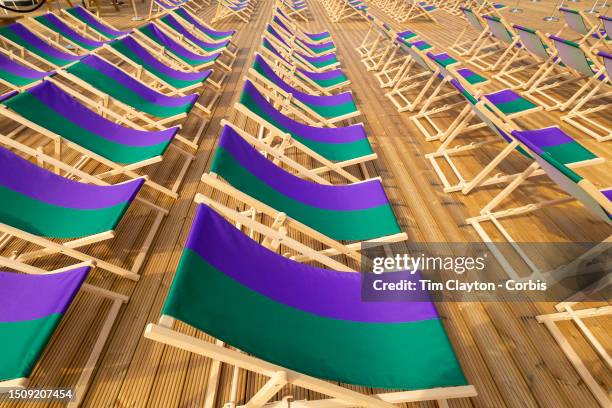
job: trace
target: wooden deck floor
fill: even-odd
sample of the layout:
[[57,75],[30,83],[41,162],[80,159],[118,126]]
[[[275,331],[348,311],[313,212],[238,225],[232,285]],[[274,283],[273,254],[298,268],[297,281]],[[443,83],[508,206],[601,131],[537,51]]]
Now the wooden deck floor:
[[[231,107],[237,99],[242,86],[242,79],[259,44],[264,26],[270,19],[273,0],[261,0],[257,11],[249,25],[228,21],[218,28],[237,28],[240,52],[194,161],[189,169],[178,199],[174,203],[158,234],[137,283],[95,272],[92,283],[130,296],[130,302],[123,308],[103,353],[83,405],[87,407],[220,407],[229,400],[233,368],[222,365],[216,392],[209,377],[214,364],[210,360],[151,342],[142,336],[145,325],[158,319],[195,211],[194,195],[204,189],[198,179],[208,168],[220,129],[219,120],[233,116]],[[536,322],[535,315],[553,311],[552,304],[500,303],[474,303],[437,304],[443,321],[469,382],[477,387],[479,397],[450,401],[450,407],[597,407],[596,401],[543,325]],[[309,24],[312,29],[329,29],[336,43],[343,69],[349,78],[373,146],[379,158],[367,167],[371,176],[381,176],[399,222],[412,242],[461,242],[478,241],[477,235],[464,223],[467,217],[476,214],[497,189],[483,189],[467,196],[444,194],[424,155],[435,147],[421,138],[406,114],[399,114],[384,96],[374,77],[365,71],[354,48],[368,29],[365,21],[353,20],[332,25],[318,0],[308,0],[314,20]],[[32,378],[32,387],[69,386],[74,384],[109,305],[93,297],[81,295],[70,310]],[[596,241],[605,238],[611,232],[587,214],[579,204],[569,204],[560,209],[546,210],[510,223],[508,227],[520,241]],[[129,249],[134,240],[140,237],[147,218],[135,214],[132,221],[121,227],[114,243],[98,245],[96,249],[120,260],[133,256]],[[438,24],[416,23],[404,26],[416,30],[441,49],[451,44],[465,22],[446,14]],[[605,389],[612,389],[612,373],[598,359],[570,324],[561,324],[562,328]],[[545,25],[540,19],[552,9],[550,1],[535,4],[524,2],[525,13],[506,16],[512,21],[553,32],[559,24]],[[266,381],[259,376],[240,371],[236,385],[238,390],[237,404],[243,403]],[[589,319],[589,325],[608,350],[612,350],[610,317]],[[607,164],[588,174],[600,186],[612,185],[611,167]],[[561,123],[557,113],[543,113],[525,123],[537,127]],[[465,169],[472,172],[493,156],[485,150],[466,160]],[[130,10],[125,5],[120,15],[109,14],[109,21],[120,27],[132,26]],[[579,141],[603,157],[610,158],[610,147],[579,136]],[[173,161],[159,165],[153,177],[167,177],[176,170]],[[284,389],[280,395],[292,394],[298,399],[313,395],[301,389]],[[517,202],[533,197],[543,186],[538,185],[535,189],[519,192]],[[198,127],[198,119],[190,117],[182,132],[188,135]],[[34,404],[0,402],[1,407],[29,406]],[[520,171],[525,162],[519,159],[511,165]],[[436,406],[431,402],[408,404],[417,407]],[[206,18],[213,13],[211,6],[200,14]],[[58,405],[51,403],[36,403],[37,407]],[[186,332],[196,335],[195,329],[183,327]],[[147,5],[137,3],[143,14]]]

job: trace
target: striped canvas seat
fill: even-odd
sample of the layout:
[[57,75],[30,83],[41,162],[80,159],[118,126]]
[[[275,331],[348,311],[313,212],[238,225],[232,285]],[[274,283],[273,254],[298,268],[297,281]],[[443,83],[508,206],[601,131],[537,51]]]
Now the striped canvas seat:
[[53,75],[54,71],[40,71],[21,64],[3,54],[0,54],[0,81],[1,81],[13,88],[25,87],[33,84],[43,79],[48,76]]
[[99,41],[86,37],[75,30],[63,21],[56,15],[52,13],[47,13],[36,17],[35,16],[34,20],[45,27],[52,32],[57,34],[63,37],[72,43],[85,50],[91,51],[100,47],[110,40]]
[[223,51],[227,47],[230,42],[228,39],[214,42],[210,42],[202,40],[197,37],[189,31],[171,14],[166,14],[159,19],[181,36],[199,47],[201,51],[208,54]]
[[0,387],[10,381],[23,380],[29,377],[53,334],[91,269],[88,265],[67,271],[40,275],[30,275],[11,272],[0,272]]
[[286,259],[264,248],[239,231],[208,207],[201,205],[198,210],[168,297],[161,314],[180,320],[259,358],[311,376],[356,385],[408,390],[467,385],[466,381],[433,303],[426,301],[391,303],[361,301],[361,279],[359,274],[320,269]]
[[397,234],[401,232],[381,183],[378,179],[342,186],[322,185],[296,177],[282,169],[267,159],[241,137],[230,127],[224,127],[220,137],[219,144],[211,165],[210,171],[220,176],[235,188],[302,223],[336,240],[359,241]]
[[81,6],[74,7],[63,10],[64,13],[72,17],[105,38],[110,39],[116,39],[128,35],[131,31],[123,31],[117,30],[105,23]]
[[173,13],[185,21],[190,24],[200,32],[214,41],[223,41],[230,40],[236,32],[235,30],[225,31],[220,31],[214,30],[206,26],[201,23],[193,16],[186,10],[181,8],[176,8],[178,9],[173,10]]

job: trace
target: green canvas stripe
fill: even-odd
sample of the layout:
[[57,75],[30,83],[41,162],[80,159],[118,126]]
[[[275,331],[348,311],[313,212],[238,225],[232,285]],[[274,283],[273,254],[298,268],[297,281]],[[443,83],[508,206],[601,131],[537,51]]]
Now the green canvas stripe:
[[0,29],[0,34],[5,37],[9,39],[15,43],[23,47],[29,51],[35,54],[54,65],[59,66],[63,66],[74,61],[60,59],[52,56],[48,54],[37,48],[32,47],[27,41],[25,41],[11,30],[4,27]]
[[478,101],[477,99],[466,90],[461,90],[462,95],[472,104],[475,105]]
[[0,209],[0,218],[1,222],[31,233],[48,238],[74,239],[113,230],[116,226],[129,206],[129,202],[118,204],[114,206],[100,209],[77,209],[58,206],[36,200],[0,185],[0,199],[3,203]]
[[474,74],[463,78],[470,84],[476,84],[485,82],[488,80],[484,77],[479,75],[479,74],[474,73]]
[[58,324],[62,316],[61,314],[53,314],[42,318],[27,321],[13,322],[4,322],[0,323],[0,381],[15,379],[29,376],[39,358]]
[[247,94],[243,93],[241,97],[241,103],[256,114],[280,129],[290,134],[301,143],[322,156],[329,160],[336,162],[348,160],[365,156],[373,153],[371,146],[366,138],[356,141],[348,143],[325,143],[305,138],[292,132],[268,116]]
[[68,72],[73,74],[101,91],[110,95],[114,98],[138,110],[160,118],[166,118],[185,113],[187,113],[191,108],[189,104],[177,106],[160,106],[144,99],[114,79],[106,75],[83,63],[78,63],[66,69]]
[[295,53],[296,58],[307,64],[309,64],[315,67],[319,68],[323,68],[337,63],[338,62],[336,56],[332,59],[324,61],[319,61],[309,62],[304,59],[296,54]]
[[304,104],[320,115],[325,118],[331,118],[331,119],[339,117],[356,112],[357,110],[356,106],[353,100],[349,102],[333,106],[327,106],[317,105],[306,103]]
[[312,81],[316,83],[320,86],[324,88],[334,86],[344,82],[347,81],[347,78],[343,76],[336,76],[338,77],[322,80],[317,80],[311,79]]
[[97,154],[117,163],[126,164],[135,163],[158,156],[163,154],[169,143],[162,143],[150,146],[130,146],[122,145],[101,137],[84,129],[75,123],[60,115],[30,94],[24,93],[8,100],[3,104],[30,120],[59,135]]
[[[100,34],[105,38],[109,37],[108,33],[106,33],[100,30],[95,26],[91,25],[76,12],[73,8],[66,9],[66,11],[72,16],[87,26],[88,28],[93,30]],[[118,38],[116,37],[111,37],[114,38]]]
[[531,109],[537,108],[537,105],[534,104],[526,99],[522,98],[518,98],[509,102],[507,102],[494,105],[503,113],[507,115],[525,111]]
[[4,70],[0,70],[0,78],[9,83],[16,86],[23,86],[31,84],[40,80],[40,79],[25,78],[20,76],[17,76],[10,72]]
[[556,161],[564,165],[597,158],[597,156],[577,142],[571,142],[562,144],[554,146],[543,147],[542,149]]
[[[46,27],[52,31],[56,33],[59,33],[62,37],[63,35],[57,29],[54,25],[50,23],[47,19],[43,18],[35,18],[37,22],[38,22]],[[95,49],[98,47],[93,46],[84,43],[75,38],[70,38],[70,40],[85,49],[90,51]]]
[[134,62],[142,66],[146,70],[154,74],[161,79],[172,86],[178,89],[183,89],[196,84],[199,84],[203,81],[199,80],[195,80],[189,81],[169,76],[148,64],[144,61],[137,55],[132,52],[125,44],[118,42],[114,42],[109,45]]
[[463,385],[467,383],[439,318],[406,323],[366,323],[324,318],[279,303],[247,288],[215,268],[190,249],[185,249],[162,313],[174,317],[242,350],[270,362],[319,378],[335,379],[340,378],[352,384],[374,387],[404,389],[425,389],[438,387]]
[[308,205],[283,195],[252,174],[237,161],[233,156],[220,146],[217,150],[210,170],[218,174],[226,180],[236,188],[278,210],[286,213],[291,217],[336,240],[359,241],[399,233],[400,229],[390,206],[384,205],[363,210],[349,211],[337,211],[319,208]]

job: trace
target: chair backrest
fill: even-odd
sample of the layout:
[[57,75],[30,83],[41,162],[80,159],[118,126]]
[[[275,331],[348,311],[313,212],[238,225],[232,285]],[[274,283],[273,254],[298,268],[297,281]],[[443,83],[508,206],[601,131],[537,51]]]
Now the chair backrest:
[[[161,314],[173,317],[256,357],[302,373],[324,379],[363,386],[412,390],[465,385],[466,381],[435,307],[426,292],[408,293],[405,302],[365,302],[361,300],[362,274],[320,269],[285,258],[263,247],[245,235],[207,206],[199,205],[181,260]],[[421,276],[402,272],[398,277],[414,280]]]
[[508,44],[512,43],[514,35],[508,28],[505,23],[501,18],[493,16],[485,15],[483,16],[493,36],[499,40]]
[[117,67],[95,55],[88,55],[76,64],[74,64],[66,69],[67,72],[79,78],[100,91],[109,95],[117,100],[138,110],[160,118],[168,118],[176,115],[188,113],[198,99],[198,94],[182,96],[168,96],[155,90],[134,78]]
[[568,27],[575,31],[584,36],[589,33],[590,29],[587,25],[584,17],[580,11],[561,7],[559,9]]
[[553,42],[561,61],[567,66],[573,69],[583,75],[592,76],[596,73],[592,70],[592,65],[580,44],[555,36],[549,34],[549,37]]
[[29,377],[50,339],[90,271],[91,267],[85,266],[61,272],[35,275],[10,272],[0,272],[0,343],[2,347],[0,351],[0,382]]
[[420,67],[426,70],[432,70],[432,68],[428,62],[423,51],[432,48],[428,43],[422,40],[411,42],[401,39],[403,40],[398,40],[400,47],[408,53]]
[[472,9],[463,7],[461,7],[461,9],[468,22],[476,31],[481,32],[485,29],[480,18],[474,13]]
[[517,32],[520,38],[521,43],[527,51],[544,61],[548,60],[550,57],[547,47],[542,38],[537,31],[518,25],[513,25],[513,27]]
[[28,121],[46,130],[54,133],[112,161],[126,164],[138,162],[162,155],[179,129],[175,127],[160,131],[144,131],[123,127],[93,111],[56,85],[48,81],[43,82],[1,102],[8,108],[15,112]]
[[[550,178],[569,194],[573,196],[595,215],[608,224],[612,226],[612,194],[606,195],[597,189],[588,181],[567,166],[559,157],[563,158],[567,157],[568,153],[559,153],[559,145],[565,144],[576,150],[576,145],[584,151],[578,153],[583,160],[593,159],[597,157],[574,141],[559,140],[561,133],[567,138],[558,128],[553,127],[534,131],[513,131],[512,134],[530,151],[531,155]],[[548,142],[544,146],[538,145],[536,141],[544,139]]]
[[80,59],[79,56],[65,52],[51,46],[46,42],[27,28],[22,23],[14,23],[0,28],[0,35],[31,52],[35,54],[52,65],[60,66],[64,66]]
[[57,175],[51,171],[34,164],[0,146],[0,222],[29,233],[49,238],[75,239],[114,230],[116,226],[142,186],[144,179],[139,179],[112,186],[102,186],[82,183]]
[[612,38],[612,17],[601,15],[599,17],[602,23],[603,29],[604,27],[605,36],[609,38]]
[[220,31],[214,30],[206,26],[199,21],[190,14],[186,9],[182,8],[178,8],[171,11],[182,19],[192,25],[200,31],[214,40],[225,40],[230,38],[235,32],[235,30],[225,31]]
[[103,45],[107,41],[97,41],[84,36],[70,27],[56,15],[52,13],[47,13],[33,18],[50,30],[57,33],[81,47],[86,50],[93,50]]
[[209,171],[216,173],[237,189],[276,210],[284,212],[290,217],[334,239],[352,241],[358,241],[383,237],[401,232],[383,188],[382,183],[377,179],[341,186],[320,184],[300,178],[286,171],[263,156],[259,151],[246,141],[231,127],[225,126],[222,131],[217,149]]
[[105,37],[112,39],[115,39],[126,35],[130,33],[130,31],[120,31],[113,28],[104,23],[99,19],[87,10],[80,6],[69,8],[64,10],[64,11]]
[[10,58],[2,53],[0,53],[0,79],[15,87],[23,87],[34,83],[46,77],[54,74],[53,71],[46,72],[37,70],[21,64]]
[[298,122],[286,116],[273,107],[251,82],[246,80],[240,99],[240,103],[253,113],[281,131],[289,134],[296,140],[328,160],[335,161],[343,161],[357,158],[372,154],[373,150],[370,145],[363,125],[353,125],[345,127],[315,127]]

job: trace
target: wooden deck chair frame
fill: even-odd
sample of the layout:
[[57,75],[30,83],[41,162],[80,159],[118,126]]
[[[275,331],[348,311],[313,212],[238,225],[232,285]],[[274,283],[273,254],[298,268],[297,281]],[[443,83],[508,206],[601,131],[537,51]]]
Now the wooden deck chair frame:
[[308,17],[303,14],[303,12],[306,13],[307,7],[303,8],[302,10],[298,10],[294,8],[286,2],[283,0],[277,0],[279,1],[275,1],[275,5],[281,8],[289,18],[290,17],[296,16],[301,20],[305,22],[309,21]]
[[[387,55],[386,55],[382,64],[374,74],[378,81],[381,88],[386,88],[395,86],[396,84],[402,77],[403,72],[405,68],[405,64],[409,63],[410,54],[407,56],[405,51],[403,50],[400,42],[396,40],[391,43],[393,47]],[[412,41],[419,41],[419,35],[415,33],[415,35],[409,39]],[[398,36],[395,32],[393,36]]]
[[350,84],[350,80],[347,80],[329,87],[324,88],[306,75],[303,74],[298,70],[296,65],[292,65],[287,61],[282,60],[262,46],[256,51],[277,74],[293,87],[307,93],[315,95],[334,95],[338,91],[347,88]]
[[[147,19],[149,21],[157,19],[162,16],[168,13],[172,10],[181,7],[186,9],[191,13],[196,13],[199,9],[195,9],[188,3],[192,3],[189,1],[183,1],[180,5],[177,5],[165,2],[165,0],[152,0],[150,4],[149,11]],[[160,4],[158,3],[164,3],[164,7]]]
[[273,15],[280,19],[286,26],[290,28],[294,31],[300,33],[303,38],[307,38],[310,42],[315,43],[320,43],[330,41],[332,40],[331,36],[327,38],[317,39],[313,39],[306,35],[306,31],[302,28],[298,22],[288,19],[289,16],[285,16],[275,10],[273,10]]
[[[198,30],[195,26],[179,17],[178,19],[182,25],[189,29],[194,35],[201,38],[202,40],[206,41],[215,42],[219,40],[208,36]],[[230,42],[227,47],[227,51],[233,55],[236,56],[239,48],[238,45],[234,42],[232,38],[227,38]],[[211,30],[216,30],[213,27],[195,14],[190,12],[191,19],[192,18],[201,25]]]
[[318,57],[336,53],[337,51],[334,44],[334,48],[325,51],[319,54],[314,53],[309,47],[302,43],[309,42],[309,39],[300,38],[294,33],[286,31],[283,27],[279,26],[276,22],[270,21],[269,25],[276,31],[291,48],[291,50],[294,50],[311,57]]
[[[345,168],[351,166],[358,165],[364,169],[364,163],[376,159],[377,157],[376,153],[340,162],[333,162],[294,139],[291,135],[283,131],[254,113],[245,106],[238,102],[234,105],[234,109],[257,123],[260,134],[265,130],[271,133],[267,139],[268,144],[274,143],[276,138],[280,138],[282,144],[281,149],[287,149],[294,147],[303,153],[315,160],[321,166],[310,170],[315,174],[321,174],[329,172],[337,173],[349,182],[358,182],[361,180],[349,172]],[[323,183],[320,179],[316,181]]]
[[336,9],[331,18],[332,22],[336,23],[350,18],[356,16],[358,16],[362,18],[367,19],[365,12],[362,10],[357,9],[348,3],[349,0],[341,0],[339,3],[339,7]]
[[[62,19],[73,28],[81,33],[81,34],[92,37],[97,40],[101,41],[106,40],[112,40],[112,38],[107,37],[96,31],[92,29],[87,25],[73,16],[64,9],[61,9],[58,15]],[[91,15],[91,17],[99,21],[103,21],[103,24],[114,30],[119,31],[116,27],[109,23],[105,19],[104,21],[97,15],[91,12],[84,7],[82,8]]]
[[557,325],[557,322],[564,321],[570,321],[578,328],[581,334],[594,350],[609,369],[612,368],[612,358],[602,344],[592,332],[584,321],[586,319],[595,317],[608,316],[612,314],[612,306],[606,306],[594,308],[578,309],[574,309],[573,303],[564,303],[557,305],[558,313],[546,314],[535,316],[538,322],[544,324],[560,347],[563,353],[568,359],[596,399],[602,407],[610,406],[612,402],[606,391],[595,379],[583,361],[573,347],[570,342]]
[[[547,56],[534,54],[525,44],[520,37],[520,33],[525,31],[520,26],[514,25],[513,26],[517,33],[519,47],[512,54],[493,77],[511,89],[528,89],[540,76],[555,60],[556,54],[547,51],[554,49],[546,37],[539,30],[535,30],[531,34],[540,41]],[[527,79],[522,79],[520,75],[526,71],[535,69],[533,67],[537,67],[531,76]],[[526,59],[533,60],[533,62],[516,66],[516,63]]]
[[212,20],[212,23],[216,23],[220,21],[228,18],[235,17],[245,23],[249,22],[251,14],[246,8],[239,10],[234,10],[230,8],[236,5],[226,0],[219,0],[215,14]]
[[[13,52],[8,52],[5,50],[0,48],[0,53],[6,57],[17,62],[18,63],[26,67],[39,71],[41,70],[41,68],[24,59],[17,55]],[[0,84],[4,85],[11,90],[15,90],[20,92],[38,84],[43,80],[40,80],[24,86],[17,86],[0,78]]]
[[[551,64],[547,66],[539,76],[524,93],[530,97],[548,111],[557,110],[565,111],[579,101],[585,94],[589,95],[593,88],[599,89],[599,77],[606,74],[605,67],[601,66],[597,60],[584,44],[578,44],[586,59],[590,60],[590,64],[593,75],[588,76],[575,70],[567,64],[563,65],[562,75],[550,75],[555,69],[560,67],[563,63],[561,58],[556,58]],[[571,84],[578,84],[578,89],[569,98],[557,96],[548,91],[553,90],[560,87],[564,87]],[[590,99],[605,97],[605,93],[598,96],[591,95]],[[560,77],[565,77],[558,81],[550,82],[551,79],[555,79]],[[578,83],[582,81],[582,85]]]
[[[438,22],[431,12],[426,10],[423,6],[419,0],[407,0],[406,5],[407,10],[404,11],[396,20],[401,23],[415,20],[422,17],[432,22],[437,24]],[[432,5],[430,3],[425,6]],[[436,8],[434,11],[439,9]]]
[[[149,339],[214,359],[215,372],[220,369],[220,363],[232,364],[236,369],[243,369],[271,377],[242,408],[268,407],[287,408],[291,405],[296,407],[345,406],[365,406],[373,408],[393,408],[395,403],[414,401],[436,400],[445,405],[445,400],[453,398],[465,398],[477,395],[475,388],[471,385],[439,388],[424,390],[393,392],[375,395],[365,395],[347,388],[284,368],[248,355],[225,347],[224,343],[218,340],[214,344],[179,332],[172,329],[176,319],[169,316],[161,315],[158,324],[148,324],[144,336]],[[302,244],[271,228],[253,221],[252,211],[241,213],[211,202],[199,194],[194,201],[199,203],[203,202],[233,221],[240,227],[244,226],[267,237],[263,242],[263,246],[274,247],[277,240],[299,252],[306,250]],[[269,402],[285,384],[290,384],[333,397],[326,400],[289,402],[285,399],[277,402]],[[322,253],[317,252],[304,258],[315,257],[323,264],[333,264],[337,262]],[[341,271],[356,273],[355,271],[341,264]],[[216,388],[218,380],[213,379],[210,385]]]
[[[555,270],[542,272],[514,240],[508,230],[502,225],[500,219],[518,216],[531,213],[540,209],[571,202],[576,200],[573,196],[547,200],[542,202],[532,203],[518,207],[495,211],[495,209],[523,183],[531,177],[545,174],[535,159],[524,171],[505,181],[507,185],[481,209],[480,215],[468,218],[466,222],[472,226],[511,279],[521,280],[520,276],[483,227],[483,223],[490,222],[501,234],[532,272],[531,278],[543,278]],[[586,167],[603,163],[604,159],[598,157],[593,159],[573,163],[566,165],[571,169]],[[507,135],[511,135],[514,126],[497,121],[495,125],[504,130]],[[512,136],[513,142],[508,146],[520,146],[528,151],[529,148],[525,146]],[[585,182],[584,188],[593,189],[592,185]],[[553,276],[557,280],[561,280],[566,276]],[[603,242],[612,242],[612,236],[610,236]],[[568,270],[573,273],[572,269]]]
[[[486,23],[484,21],[474,10],[465,8],[462,10],[467,21],[466,25],[457,38],[454,43],[450,46],[450,50],[459,56],[466,57],[472,55],[474,52],[486,38],[488,34]],[[465,37],[470,31],[474,31],[476,33],[476,38],[468,39],[466,41]]]
[[[82,167],[91,159],[111,169],[95,175],[100,180],[122,174],[130,178],[139,178],[143,176],[134,171],[162,161],[162,156],[157,156],[140,162],[127,165],[118,164],[60,136],[10,110],[4,104],[0,109],[0,116],[10,119],[20,125],[16,131],[20,132],[27,127],[47,137],[55,147],[56,154],[61,156],[63,145],[79,153],[83,156],[78,166]],[[184,150],[172,142],[168,148],[175,151],[184,158],[184,163],[172,187],[168,188],[146,178],[145,185],[156,191],[174,199],[178,197],[178,190],[184,178],[191,163],[194,159],[194,155]],[[120,115],[70,88],[52,79],[47,79],[78,100],[90,106],[95,106],[109,118],[114,119],[116,123],[124,123],[137,129],[143,129],[125,117]]]
[[288,49],[286,45],[281,43],[279,40],[265,31],[264,30],[262,37],[270,42],[283,57],[292,62],[297,66],[306,70],[313,72],[325,72],[329,70],[339,68],[340,62],[335,63],[325,67],[320,68],[313,65],[306,60],[295,56],[295,50],[291,49]]
[[[128,269],[80,252],[77,248],[86,246],[114,238],[115,234],[113,230],[82,238],[61,243],[22,231],[16,228],[0,223],[0,249],[8,244],[13,237],[29,242],[43,248],[38,250],[15,255],[17,261],[24,262],[44,256],[59,253],[80,261],[93,260],[100,268],[135,281],[139,279],[139,272],[144,262],[153,240],[164,218],[169,211],[140,197],[136,197],[134,201],[148,208],[157,214],[131,267]],[[46,154],[42,150],[32,148],[13,139],[17,131],[5,135],[0,133],[0,143],[13,149],[27,156],[36,158],[38,166],[51,166],[56,174],[64,173],[64,177],[98,185],[111,185],[107,182],[80,169],[87,161],[81,158],[76,166],[67,164],[59,159]],[[130,181],[137,177],[132,177]]]
[[[365,66],[367,71],[378,71],[385,63],[391,54],[393,54],[395,46],[394,41],[396,35],[395,32],[390,32],[385,30],[373,22],[372,24],[377,32],[378,30],[378,35],[373,43],[371,43],[365,54],[361,55],[361,61]],[[364,45],[363,49],[366,49]]]
[[[518,53],[519,49],[517,46],[519,44],[520,38],[506,22],[502,17],[499,21],[491,20],[488,16],[484,16],[483,20],[487,20],[486,36],[473,51],[466,62],[484,71],[495,71],[504,63],[510,59],[514,53]],[[490,21],[494,24],[499,23],[501,27],[505,32],[497,33],[488,21]],[[493,57],[494,61],[488,61]],[[499,33],[503,37],[498,37]]]
[[[424,99],[434,82],[438,79],[437,74],[439,73],[437,67],[432,66],[427,56],[420,50],[417,47],[400,44],[400,46],[408,55],[398,73],[398,78],[391,90],[384,94],[393,104],[399,112],[414,111]],[[416,70],[420,71],[417,73],[413,72]]]
[[[224,48],[212,53],[208,53],[204,51],[191,41],[166,24],[163,20],[160,19],[155,21],[157,28],[158,28],[167,35],[193,52],[198,54],[207,56],[220,51],[221,55],[215,62],[221,68],[229,72],[232,68],[236,60],[236,55],[230,52],[226,52],[225,48]],[[223,55],[229,56],[228,61],[220,61]]]
[[501,18],[500,9],[496,8],[494,3],[491,2],[491,0],[473,0],[473,8],[475,5],[475,12],[479,14],[485,14],[494,15]]
[[[466,102],[465,106],[447,130],[440,138],[441,143],[435,151],[426,155],[442,184],[444,192],[454,192],[461,191],[465,196],[477,188],[511,181],[518,177],[521,173],[507,175],[501,174],[489,175],[510,155],[514,152],[519,143],[515,140],[509,143],[499,135],[479,141],[469,141],[465,144],[452,145],[452,142],[461,134],[467,131],[472,131],[483,128],[492,124],[501,129],[508,123],[512,123],[515,118],[541,110],[541,106],[511,115],[505,115],[492,104],[480,100],[474,105]],[[468,152],[502,140],[506,145],[491,161],[474,176],[468,179],[461,172],[453,160],[453,155]],[[436,160],[443,160],[448,164],[457,183],[451,183]],[[453,68],[449,68],[449,72],[467,89],[471,89],[467,82],[461,79]],[[473,95],[480,99],[480,92],[471,90]],[[478,123],[470,124],[473,118],[479,118]],[[532,176],[543,174],[541,170]]]
[[245,79],[250,79],[261,93],[266,97],[280,110],[288,112],[296,116],[307,124],[314,126],[319,126],[336,127],[338,123],[351,120],[361,115],[360,110],[333,118],[325,118],[308,106],[297,99],[292,94],[285,91],[269,80],[261,75],[252,68],[248,69]]
[[[109,300],[113,302],[101,327],[96,340],[92,347],[91,351],[78,379],[74,388],[74,398],[67,404],[67,408],[75,408],[79,407],[84,398],[90,383],[98,361],[112,329],[123,305],[129,301],[129,297],[84,282],[81,286],[80,291],[93,294]],[[67,267],[54,270],[49,272],[5,257],[0,257],[0,266],[7,267],[21,273],[37,275],[43,274],[60,273],[75,268],[85,266],[90,266],[95,267],[95,263],[89,261]],[[0,382],[0,390],[21,389],[27,388],[29,380],[28,378],[20,378],[13,380]]]
[[[53,44],[56,44],[61,51],[69,53],[74,53],[74,50],[78,50],[80,55],[94,52],[83,47],[69,38],[61,35],[59,32],[55,32],[41,23],[33,17],[29,17],[27,20],[29,24],[28,28],[34,27],[37,34],[43,39],[53,38]],[[79,33],[85,37],[96,40],[88,33]],[[62,41],[67,42],[68,46],[63,44]]]
[[[580,35],[580,37],[571,41],[579,43],[588,43],[592,39],[594,34],[598,34],[599,24],[593,24],[582,10],[573,10],[563,7],[559,7],[558,11],[563,15],[565,23],[564,24],[555,35],[559,36],[568,29]],[[572,27],[572,23],[569,22],[567,18],[568,14],[572,14],[580,17],[580,23],[583,27]],[[592,50],[593,48],[600,41],[598,40],[588,49]]]

